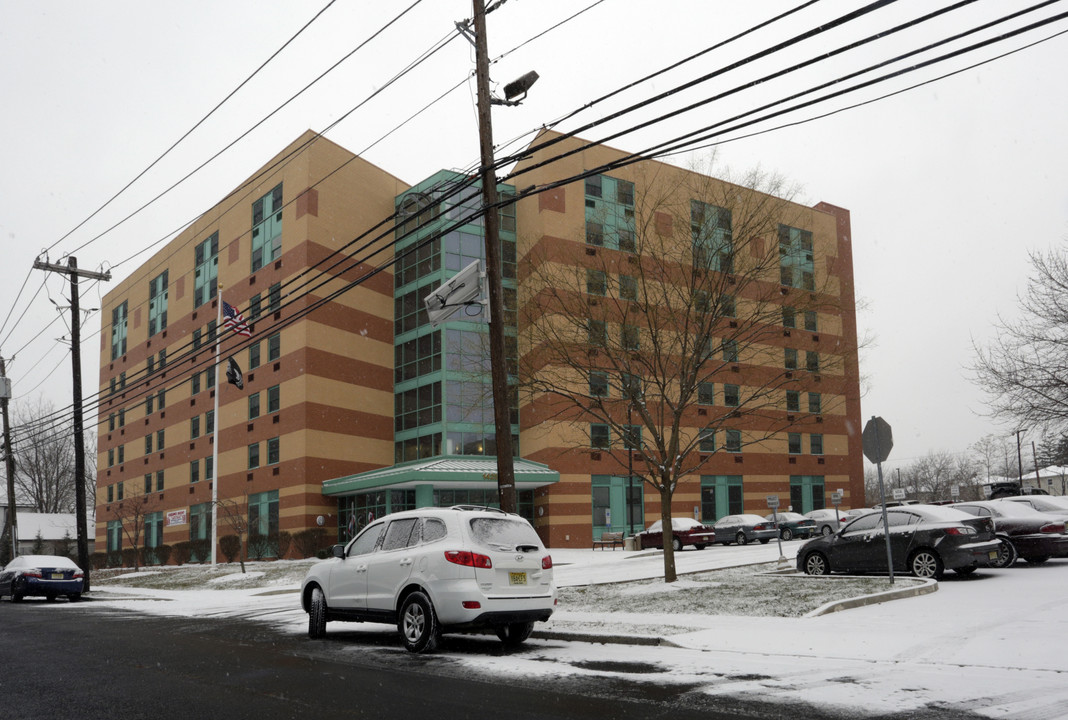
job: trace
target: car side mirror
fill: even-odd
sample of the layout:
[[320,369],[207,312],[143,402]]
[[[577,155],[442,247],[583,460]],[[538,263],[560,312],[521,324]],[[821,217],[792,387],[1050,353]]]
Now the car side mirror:
[[338,558],[345,558],[344,545],[342,544],[336,544],[332,546],[332,553],[333,557]]

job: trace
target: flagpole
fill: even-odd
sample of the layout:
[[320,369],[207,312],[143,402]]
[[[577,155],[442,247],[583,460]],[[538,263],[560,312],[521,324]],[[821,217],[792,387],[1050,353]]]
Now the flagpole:
[[212,458],[212,471],[211,526],[210,530],[211,540],[211,564],[215,567],[217,560],[217,525],[218,483],[220,475],[218,461],[220,417],[219,411],[221,388],[219,373],[221,337],[223,333],[222,320],[222,310],[223,304],[222,293],[223,287],[219,282],[217,286],[218,294],[214,368],[215,388],[213,419]]

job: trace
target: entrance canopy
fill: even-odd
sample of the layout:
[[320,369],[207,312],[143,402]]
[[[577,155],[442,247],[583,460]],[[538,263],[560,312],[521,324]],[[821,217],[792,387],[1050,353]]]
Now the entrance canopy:
[[[497,487],[497,459],[492,456],[440,456],[435,458],[413,461],[379,469],[324,481],[322,493],[326,496],[342,496],[381,488],[402,489],[428,485],[464,489]],[[513,463],[517,490],[527,490],[558,482],[560,474],[546,465],[516,458]]]

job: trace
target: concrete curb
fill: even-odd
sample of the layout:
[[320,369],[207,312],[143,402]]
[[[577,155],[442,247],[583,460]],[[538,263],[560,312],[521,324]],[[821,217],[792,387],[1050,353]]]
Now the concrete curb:
[[920,584],[905,588],[895,589],[869,595],[837,601],[830,602],[808,613],[803,617],[815,617],[840,611],[855,608],[901,599],[914,597],[938,591],[938,582],[932,579],[927,579]]

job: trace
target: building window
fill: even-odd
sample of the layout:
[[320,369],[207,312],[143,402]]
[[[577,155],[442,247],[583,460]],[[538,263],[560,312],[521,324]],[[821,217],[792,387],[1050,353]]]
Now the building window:
[[606,274],[604,271],[592,269],[586,269],[586,292],[589,294],[603,296],[606,294],[607,288]]
[[127,319],[128,303],[125,301],[112,310],[112,335],[111,360],[114,360],[121,356],[126,354],[127,346]]
[[156,397],[157,399],[157,409],[162,411],[165,406],[165,388],[161,388],[157,393]]
[[168,271],[166,270],[150,282],[149,294],[148,333],[149,337],[167,328],[168,280]]
[[251,265],[251,272],[255,272],[281,256],[282,212],[282,184],[278,184],[273,190],[254,202],[252,208]]
[[724,384],[724,404],[728,407],[738,407],[740,403],[740,387],[735,384]]
[[783,306],[782,309],[783,327],[792,329],[797,327],[796,322],[796,312],[793,307]]
[[280,357],[280,351],[281,343],[280,334],[276,333],[268,338],[268,362],[276,360]]
[[165,489],[164,480],[164,471],[159,469],[156,473],[156,491],[161,492]]
[[600,198],[602,197],[602,179],[600,175],[596,175],[585,178],[585,195],[589,197]]
[[190,463],[190,483],[195,483],[199,482],[200,478],[200,460],[195,460]]
[[267,464],[270,465],[279,463],[280,448],[280,438],[276,437],[267,440]]
[[742,448],[741,431],[739,430],[735,430],[729,429],[725,431],[725,444],[724,448],[727,452],[736,453],[740,453]]
[[642,378],[638,374],[620,373],[620,384],[621,394],[623,398],[633,401],[639,400],[643,397],[644,393]]
[[273,313],[279,312],[281,308],[281,283],[276,283],[269,287],[269,311]]
[[591,346],[596,347],[604,347],[607,343],[607,334],[605,322],[598,320],[590,319],[588,322],[588,341]]
[[638,301],[638,281],[636,277],[624,275],[619,275],[619,295],[621,299],[632,301]]
[[205,434],[213,434],[215,429],[214,416],[214,410],[210,410],[205,413]]
[[819,414],[821,411],[821,397],[819,393],[810,393],[808,395],[808,408],[810,413]]
[[145,451],[144,451],[146,455],[151,454],[152,450],[152,435],[151,433],[145,436]]
[[817,332],[818,330],[818,313],[815,311],[804,311],[804,326],[806,331]]
[[616,179],[617,203],[626,206],[634,206],[634,183],[620,179]]
[[819,353],[812,351],[806,351],[806,371],[815,373],[819,372]]
[[812,455],[823,455],[823,438],[822,434],[810,434],[810,451]]
[[147,416],[153,414],[154,399],[155,395],[150,395],[146,397],[145,406],[145,415]]
[[800,393],[797,391],[786,391],[786,408],[787,412],[800,412]]
[[733,250],[731,213],[729,209],[722,208],[695,200],[691,200],[691,227],[694,268],[729,273],[733,272]]
[[259,467],[260,463],[260,448],[259,443],[255,443],[248,445],[248,469],[255,469]]
[[162,452],[165,448],[165,429],[159,429],[156,433],[156,446],[158,451]]
[[[248,527],[250,536],[258,535],[268,538],[273,538],[277,536],[279,531],[279,494],[276,490],[249,495],[248,504]],[[273,554],[277,553],[277,548],[272,548],[269,552]]]
[[271,386],[267,391],[267,413],[275,413],[279,411],[280,407],[280,385]]
[[214,458],[211,456],[207,456],[204,461],[205,465],[205,479],[209,481],[213,479],[213,466]]
[[[421,385],[394,395],[395,406],[394,419],[396,431],[407,430],[442,422],[442,383],[438,381]],[[488,422],[492,423],[492,409],[487,407],[489,401],[483,402],[485,388],[481,382],[473,382],[449,381],[449,411],[458,414],[450,419],[459,422],[467,422],[480,423],[489,418]]]
[[736,340],[723,340],[721,344],[722,350],[722,357],[725,362],[738,362],[738,344]]
[[701,476],[701,517],[704,522],[709,523],[727,515],[744,514],[743,481],[742,476]]
[[788,433],[788,453],[794,455],[802,453],[802,441],[800,433]]
[[260,342],[255,342],[249,346],[248,353],[248,369],[253,370],[259,367],[260,363]]
[[798,351],[794,348],[784,348],[784,365],[786,370],[793,370],[798,368]]
[[107,502],[110,503],[114,501],[114,485],[107,485]]
[[218,233],[216,232],[195,247],[194,254],[195,258],[194,285],[194,309],[206,303],[217,294],[218,254]]
[[714,383],[710,382],[700,382],[698,388],[698,404],[703,405],[714,405]]
[[201,347],[202,343],[202,330],[198,328],[193,331],[192,336],[192,349],[195,351]]
[[152,473],[144,474],[144,494],[149,494],[152,490]]
[[253,393],[248,396],[248,418],[250,421],[258,417],[260,413],[260,393]]
[[108,431],[110,432],[115,430],[115,413],[110,413],[108,417]]
[[191,395],[194,396],[201,392],[201,376],[199,372],[197,372],[192,375],[190,383],[191,383]]
[[712,428],[704,428],[700,430],[699,441],[699,450],[702,452],[712,453],[716,451],[716,430]]
[[814,272],[813,236],[812,232],[780,224],[778,232],[780,263],[780,281],[782,285],[800,288],[811,291],[815,289]]
[[121,428],[125,426],[125,409],[120,409],[118,413],[118,427]]
[[115,453],[113,448],[108,448],[108,467],[114,466]]
[[608,425],[604,424],[591,424],[590,429],[591,447],[602,449],[609,449],[611,442],[610,429]]
[[608,376],[606,372],[600,371],[591,371],[589,374],[589,394],[593,397],[606,397],[608,394]]
[[124,445],[119,445],[117,449],[117,461],[121,466],[124,462]]
[[591,220],[586,220],[586,230],[585,235],[587,244],[595,246],[604,246],[604,228],[602,223]]
[[253,323],[258,319],[262,312],[262,301],[261,294],[256,294],[250,298],[249,303],[247,320],[249,324]]
[[146,361],[146,375],[152,375],[155,371],[155,356],[149,355]]
[[621,328],[621,344],[624,349],[628,351],[638,351],[640,344],[640,329],[636,326],[623,324]]

